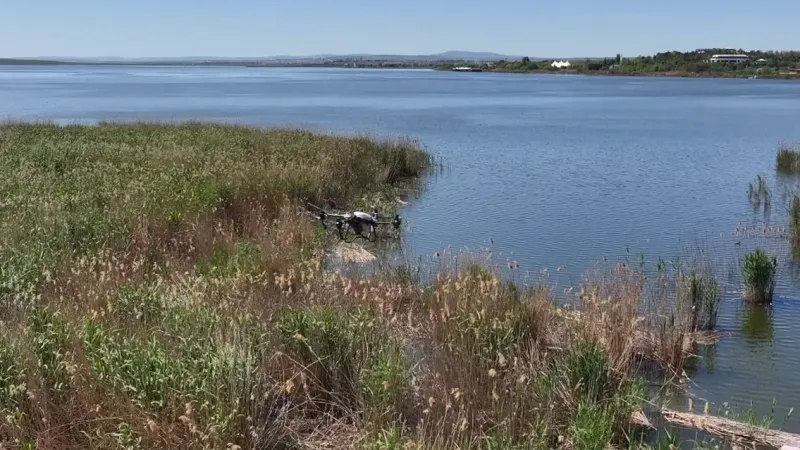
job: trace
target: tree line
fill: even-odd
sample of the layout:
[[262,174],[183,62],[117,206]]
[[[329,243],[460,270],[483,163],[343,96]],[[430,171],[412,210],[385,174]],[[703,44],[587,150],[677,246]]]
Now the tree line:
[[[618,72],[624,74],[651,73],[693,73],[697,74],[708,73],[749,74],[776,75],[800,69],[800,51],[745,51],[741,49],[727,49],[718,48],[683,52],[677,51],[663,52],[648,56],[640,56],[625,58],[618,54],[614,57],[577,60],[570,60],[570,66],[567,70],[573,72]],[[531,60],[528,56],[518,60],[504,60],[488,63],[464,63],[454,62],[443,64],[438,68],[446,69],[458,66],[473,66],[489,71],[527,72],[564,70],[552,66],[553,60]],[[716,54],[746,54],[750,58],[746,63],[710,63],[710,58]]]

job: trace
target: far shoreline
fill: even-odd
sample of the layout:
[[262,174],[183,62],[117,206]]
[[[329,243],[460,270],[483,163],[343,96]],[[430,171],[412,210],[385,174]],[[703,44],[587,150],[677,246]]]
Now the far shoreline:
[[[280,64],[263,64],[244,62],[117,62],[80,62],[64,61],[4,60],[0,59],[0,67],[90,66],[157,67],[242,67],[255,69],[290,68],[349,69],[400,70],[422,70],[448,72],[453,71],[450,67],[441,67],[441,63],[433,65],[375,64],[354,65],[348,64],[316,64],[312,63]],[[618,77],[678,78],[737,79],[754,79],[748,74],[741,74],[734,72],[690,72],[676,71],[654,72],[626,72],[603,70],[549,70],[545,69],[527,70],[491,69],[482,68],[481,70],[466,73],[489,73],[535,75],[572,75]],[[800,80],[800,73],[794,74],[786,73],[784,74],[755,75],[755,79],[772,80]]]
[[[696,78],[717,79],[721,78],[728,79],[753,79],[751,76],[733,73],[713,72],[680,72],[676,71],[664,72],[628,72],[606,71],[588,71],[566,70],[492,70],[483,69],[479,72],[468,72],[471,73],[495,73],[510,74],[533,75],[573,75],[594,76],[617,77],[639,77],[662,78]],[[775,75],[757,75],[754,79],[787,80],[800,80],[800,74],[779,74]],[[445,68],[437,68],[438,71],[452,71],[451,69]]]

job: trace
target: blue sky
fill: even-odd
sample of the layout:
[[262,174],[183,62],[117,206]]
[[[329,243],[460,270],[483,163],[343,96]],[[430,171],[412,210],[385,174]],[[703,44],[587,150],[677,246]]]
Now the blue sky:
[[800,14],[799,0],[544,0],[335,0],[136,0],[0,0],[0,56],[123,56],[127,57],[166,56],[264,56],[280,54],[303,55],[326,53],[383,53],[420,54],[454,50],[487,51],[524,56],[558,57],[650,54],[671,49],[685,50],[716,46],[782,50],[800,47],[800,30],[795,23]]

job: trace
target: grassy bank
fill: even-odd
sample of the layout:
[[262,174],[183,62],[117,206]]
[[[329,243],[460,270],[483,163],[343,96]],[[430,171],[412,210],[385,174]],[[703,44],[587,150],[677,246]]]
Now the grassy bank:
[[556,308],[552,293],[544,287],[521,288],[503,280],[490,268],[477,265],[443,266],[434,283],[422,286],[407,267],[368,278],[350,278],[324,270],[325,234],[296,211],[303,201],[363,207],[380,204],[383,210],[431,166],[430,155],[412,141],[392,142],[208,124],[109,124],[61,127],[47,124],[0,125],[0,322],[0,438],[5,446],[24,448],[572,448],[587,449],[626,444],[633,430],[628,417],[643,404],[648,392],[641,377],[680,374],[695,330],[714,326],[717,299],[715,284],[703,273],[686,268],[649,279],[636,269],[620,266],[588,275],[573,308]]

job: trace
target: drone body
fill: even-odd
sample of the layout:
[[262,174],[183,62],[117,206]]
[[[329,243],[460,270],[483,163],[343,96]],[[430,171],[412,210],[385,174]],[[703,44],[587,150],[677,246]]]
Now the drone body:
[[[324,210],[315,206],[311,205],[320,211],[317,217],[324,229],[327,229],[326,219],[336,219],[335,225],[338,233],[341,240],[351,241],[357,238],[362,238],[374,243],[376,236],[376,230],[379,225],[393,225],[395,230],[399,230],[401,223],[400,215],[396,215],[391,221],[379,221],[380,216],[376,208],[372,214],[361,211],[356,211],[340,214],[332,213],[328,213]],[[348,240],[351,235],[352,239]]]

